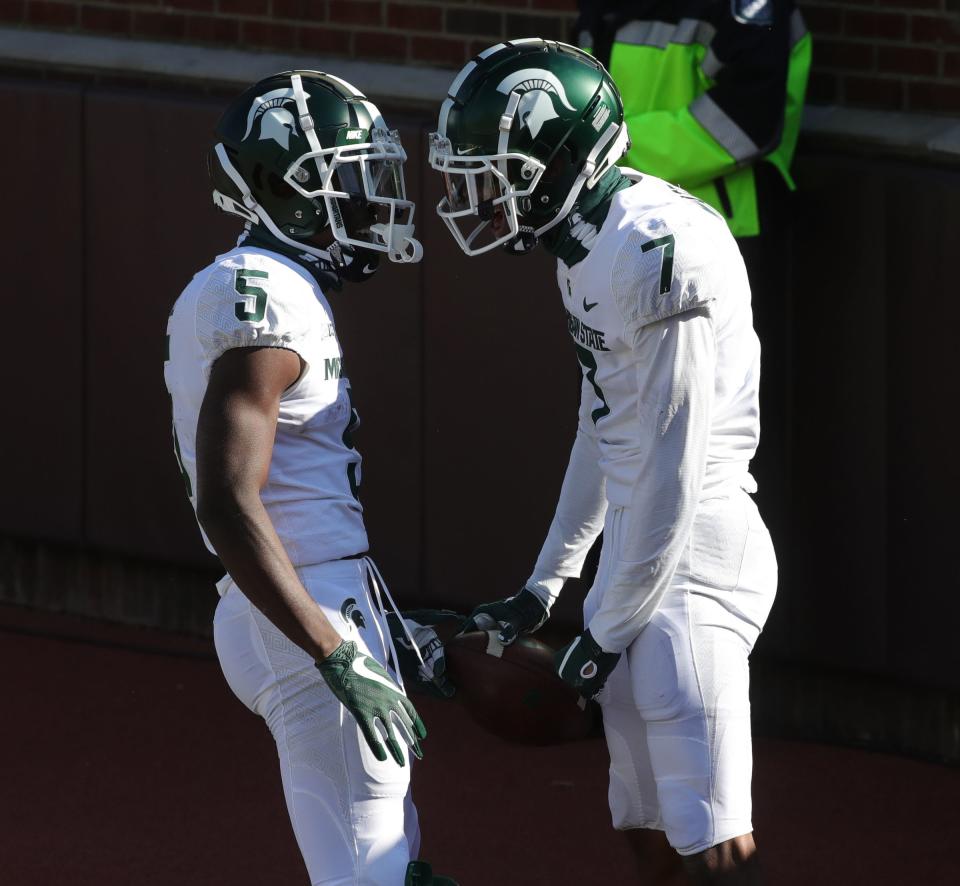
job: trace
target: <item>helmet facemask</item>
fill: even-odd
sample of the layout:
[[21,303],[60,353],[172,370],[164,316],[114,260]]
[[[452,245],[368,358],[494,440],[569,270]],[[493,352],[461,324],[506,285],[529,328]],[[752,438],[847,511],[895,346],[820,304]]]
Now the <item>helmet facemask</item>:
[[370,142],[310,151],[293,161],[283,179],[304,198],[323,199],[335,241],[343,246],[383,252],[394,262],[417,262],[422,257],[422,247],[413,236],[415,204],[406,199],[403,169],[406,155],[396,130],[372,129]]
[[[611,124],[593,149],[568,189],[564,203],[551,213],[548,221],[542,221],[546,208],[538,205],[540,201],[549,203],[549,196],[534,194],[547,172],[547,166],[535,157],[516,152],[470,157],[454,153],[450,140],[432,132],[429,160],[431,166],[442,173],[446,192],[435,209],[467,256],[478,255],[502,245],[511,253],[523,254],[530,251],[541,236],[569,215],[583,187],[592,188],[626,151],[629,143],[625,124]],[[506,227],[494,231],[494,217],[498,210]],[[560,145],[560,157],[564,150]]]
[[[431,166],[443,174],[445,193],[436,210],[466,255],[478,255],[516,240],[522,234],[521,211],[529,202],[547,167],[536,158],[520,153],[510,152],[474,157],[455,153],[448,138],[432,133],[429,160]],[[511,176],[523,184],[518,186],[511,181]]]

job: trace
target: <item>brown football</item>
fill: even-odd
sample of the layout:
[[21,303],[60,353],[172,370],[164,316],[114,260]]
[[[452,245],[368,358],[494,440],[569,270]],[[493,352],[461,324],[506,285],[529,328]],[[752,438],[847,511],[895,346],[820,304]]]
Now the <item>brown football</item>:
[[555,672],[553,664],[554,649],[531,637],[522,637],[509,646],[503,647],[496,638],[496,632],[477,631],[455,637],[445,643],[448,672],[456,688],[456,696],[477,724],[509,742],[534,745],[546,745],[583,739],[594,733],[596,716],[593,704],[584,704],[577,692],[562,682]]

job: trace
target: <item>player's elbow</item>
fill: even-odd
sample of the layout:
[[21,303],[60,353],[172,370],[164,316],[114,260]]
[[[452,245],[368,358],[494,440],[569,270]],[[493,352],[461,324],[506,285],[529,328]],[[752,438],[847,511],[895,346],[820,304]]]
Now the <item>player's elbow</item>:
[[[224,530],[244,519],[245,514],[249,513],[254,503],[250,495],[238,489],[227,487],[207,487],[201,486],[198,492],[196,512],[198,521],[209,537],[220,534]],[[255,496],[258,503],[260,497]]]

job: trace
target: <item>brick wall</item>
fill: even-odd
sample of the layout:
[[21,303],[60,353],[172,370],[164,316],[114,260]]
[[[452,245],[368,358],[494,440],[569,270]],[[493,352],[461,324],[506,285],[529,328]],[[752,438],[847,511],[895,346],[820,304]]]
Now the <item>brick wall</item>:
[[507,35],[568,39],[576,7],[575,0],[473,0],[428,0],[419,3],[408,0],[0,0],[0,21],[23,23],[32,26],[154,39],[334,54],[396,62],[408,62],[457,68],[476,53]]
[[960,0],[806,0],[800,4],[814,37],[814,65],[810,87],[810,100],[817,103],[936,113],[960,113]]
[[[478,51],[503,37],[534,36],[569,38],[577,0],[273,0],[0,0],[0,22],[44,28],[206,44],[309,52],[456,68]],[[802,0],[801,5],[815,38],[815,58],[810,94],[811,102],[941,113],[960,113],[960,0]]]

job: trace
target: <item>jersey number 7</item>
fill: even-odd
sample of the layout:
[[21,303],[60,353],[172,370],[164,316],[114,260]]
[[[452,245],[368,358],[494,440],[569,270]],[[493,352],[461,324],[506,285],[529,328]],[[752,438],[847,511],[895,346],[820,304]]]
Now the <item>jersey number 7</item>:
[[657,248],[663,248],[661,260],[660,288],[658,292],[662,295],[670,290],[672,282],[675,238],[670,234],[650,241],[641,246],[641,251],[645,253]]

